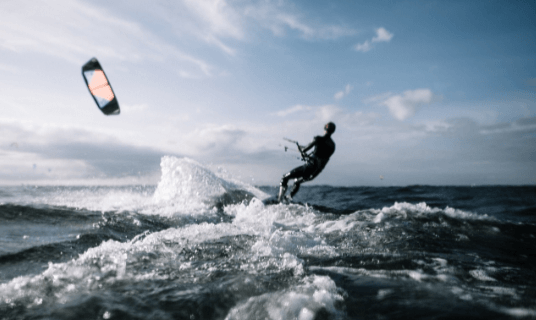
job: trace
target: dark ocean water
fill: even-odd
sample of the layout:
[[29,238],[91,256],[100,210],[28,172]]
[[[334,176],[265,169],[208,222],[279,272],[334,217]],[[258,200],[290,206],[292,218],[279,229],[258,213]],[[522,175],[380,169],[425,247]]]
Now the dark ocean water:
[[193,160],[165,157],[162,161],[162,178],[158,186],[86,187],[0,187],[0,319],[410,319],[536,319],[536,187],[495,186],[485,187],[358,187],[304,186],[292,204],[264,205],[261,200],[276,193],[276,187],[255,187],[220,177]]

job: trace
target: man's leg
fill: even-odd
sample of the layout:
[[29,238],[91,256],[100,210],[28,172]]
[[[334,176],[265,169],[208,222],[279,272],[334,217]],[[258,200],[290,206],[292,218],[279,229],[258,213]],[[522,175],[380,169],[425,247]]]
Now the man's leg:
[[287,178],[286,180],[284,175],[282,179],[281,179],[279,192],[278,197],[278,201],[281,202],[286,192],[288,184],[288,180]]
[[293,198],[295,195],[299,190],[301,183],[303,183],[305,180],[303,178],[300,178],[296,179],[291,190],[290,194],[290,198]]
[[318,174],[322,171],[323,167],[319,168],[317,164],[318,163],[308,163],[307,165],[300,167],[304,169],[300,172],[300,175],[296,177],[295,181],[290,193],[290,198],[293,198],[299,190],[302,183],[304,182],[313,180]]
[[280,184],[280,188],[278,196],[278,201],[282,201],[287,190],[288,185],[288,181],[291,179],[301,177],[306,170],[307,166],[305,165],[293,169],[293,170],[284,175],[281,180]]

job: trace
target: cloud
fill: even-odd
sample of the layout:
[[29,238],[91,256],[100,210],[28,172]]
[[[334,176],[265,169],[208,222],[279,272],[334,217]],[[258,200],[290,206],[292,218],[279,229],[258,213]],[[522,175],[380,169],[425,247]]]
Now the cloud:
[[[138,25],[113,16],[106,11],[83,3],[79,1],[52,1],[48,3],[35,3],[23,0],[19,2],[2,2],[1,8],[3,12],[0,26],[1,48],[16,52],[35,52],[48,54],[66,59],[73,62],[78,62],[77,57],[84,54],[89,49],[100,56],[113,57],[122,60],[127,59],[127,50],[134,48],[126,39],[130,38],[142,32]],[[114,36],[115,31],[120,31],[123,35],[122,39]],[[32,7],[32,10],[27,10],[28,6]],[[136,51],[132,54],[136,57]],[[106,33],[106,37],[101,36]]]
[[342,99],[344,97],[350,93],[353,88],[354,87],[349,84],[347,84],[344,90],[337,92],[334,96],[335,99],[338,100]]
[[0,71],[3,71],[8,72],[14,74],[16,74],[20,72],[19,68],[14,66],[4,64],[0,64]]
[[489,134],[504,133],[517,132],[524,131],[522,132],[532,131],[536,131],[536,117],[529,117],[525,118],[521,118],[512,123],[501,123],[490,125],[481,126],[479,132],[483,134]]
[[243,29],[240,25],[240,20],[235,11],[225,0],[184,0],[183,2],[188,9],[203,21],[203,25],[213,34],[240,39],[245,35]]
[[363,100],[363,103],[368,104],[382,102],[393,95],[391,92],[384,92],[386,93],[379,94],[374,96],[368,97]]
[[[178,76],[195,79],[217,75],[224,73],[207,60],[207,50],[203,50],[203,45],[215,48],[232,57],[237,53],[236,42],[256,38],[259,28],[271,30],[275,35],[282,36],[289,31],[296,31],[303,39],[334,39],[355,34],[355,30],[342,26],[308,22],[306,17],[296,13],[294,8],[283,2],[262,0],[250,2],[218,0],[197,0],[155,1],[150,5],[140,0],[117,0],[101,6],[95,2],[86,2],[79,0],[54,0],[34,3],[30,0],[0,1],[0,49],[16,53],[33,53],[49,55],[79,65],[93,56],[103,59],[139,63],[143,61],[164,62],[173,67]],[[0,70],[15,72],[13,68],[0,65]]]
[[137,113],[146,111],[150,107],[146,104],[121,104],[121,109],[122,113],[126,113],[124,112],[131,113]]
[[[490,125],[481,125],[472,119],[466,118],[447,119],[448,126],[447,130],[442,130],[439,135],[430,138],[434,139],[438,137],[450,139],[451,143],[449,146],[454,157],[459,157],[458,161],[482,161],[487,160],[491,162],[502,163],[508,162],[517,163],[520,167],[530,163],[534,167],[534,151],[536,148],[536,117],[519,119],[512,122],[503,122]],[[536,169],[530,169],[534,173],[536,173]]]
[[[337,123],[339,122],[351,130],[355,126],[360,126],[367,125],[374,121],[378,116],[377,114],[371,113],[356,112],[333,105],[307,106],[298,105],[274,114],[280,116],[288,116],[292,114],[300,112],[300,117],[288,117],[288,120],[284,124],[285,130],[292,130],[309,131],[322,128],[325,123],[332,121]],[[268,126],[271,128],[266,130],[266,134],[277,129]],[[278,131],[282,130],[282,126],[278,124]]]
[[373,49],[374,47],[373,43],[388,42],[390,42],[394,35],[381,26],[380,28],[376,29],[376,36],[371,39],[372,40],[367,40],[354,46],[354,50],[361,52],[367,52]]
[[74,64],[79,64],[94,55],[104,59],[135,62],[147,60],[156,61],[163,61],[170,58],[176,60],[184,67],[204,76],[211,76],[213,67],[209,63],[180,49],[174,44],[161,38],[143,27],[139,24],[116,14],[99,6],[75,0],[58,0],[46,2],[34,2],[27,0],[23,0],[15,2],[0,2],[0,49],[18,53],[33,53],[44,54],[59,58]]
[[[182,39],[190,37],[193,37],[194,42],[200,40],[205,43],[218,48],[228,55],[235,55],[236,49],[229,45],[225,40],[243,40],[247,29],[244,25],[245,22],[238,7],[234,7],[224,0],[181,0],[170,2],[157,1],[147,9],[147,4],[143,1],[138,1],[136,7],[139,14],[149,14],[159,21],[165,22],[165,27],[175,33],[176,36]],[[133,3],[125,1],[123,5],[131,7]]]
[[287,109],[279,111],[273,114],[281,117],[285,117],[291,114],[292,114],[303,111],[307,111],[313,109],[309,106],[297,105]]
[[202,128],[194,130],[192,133],[186,135],[186,140],[188,141],[190,152],[197,156],[212,155],[210,156],[226,154],[227,155],[234,153],[238,142],[245,134],[243,130],[231,125],[207,125]]
[[373,48],[370,42],[368,40],[360,44],[358,44],[353,48],[357,51],[363,52],[367,52],[371,50]]
[[[65,126],[61,127],[48,124],[21,123],[2,121],[0,139],[0,167],[5,168],[0,174],[0,181],[6,181],[13,178],[32,179],[72,179],[96,177],[108,178],[121,177],[126,175],[151,174],[159,171],[160,158],[164,153],[149,147],[139,146],[119,141],[111,135]],[[17,148],[11,146],[16,142]]]
[[330,121],[335,121],[333,120],[337,118],[343,113],[343,109],[340,108],[336,106],[330,105],[324,105],[326,106],[322,106],[315,108],[315,118],[321,121],[321,123],[326,123]]
[[413,116],[418,110],[422,105],[431,103],[433,101],[434,95],[430,89],[418,89],[414,90],[409,90],[404,92],[403,95],[396,95],[389,98],[385,100],[382,104],[387,106],[392,116],[401,121]]
[[[228,169],[233,177],[255,178],[255,183],[268,184],[276,183],[284,172],[299,164],[295,156],[281,147],[283,137],[288,137],[304,143],[309,142],[313,136],[322,134],[323,125],[329,120],[338,124],[334,139],[337,144],[337,151],[323,174],[313,182],[341,185],[363,185],[374,184],[378,174],[383,174],[393,184],[427,183],[434,184],[507,183],[530,182],[527,177],[535,177],[533,151],[536,147],[536,117],[518,119],[512,122],[481,125],[472,119],[466,118],[411,124],[397,122],[377,123],[379,115],[352,110],[332,105],[308,106],[299,115],[280,122],[247,122],[243,125],[204,125],[187,134],[180,135],[179,146],[181,152],[202,162]],[[119,141],[113,135],[69,127],[62,127],[45,124],[8,122],[0,119],[0,183],[31,180],[54,181],[61,184],[90,178],[117,179],[125,177],[136,177],[139,173],[160,175],[160,157],[172,153]],[[412,96],[404,93],[401,97]]]
[[388,42],[392,39],[394,35],[386,30],[386,29],[382,27],[377,29],[376,30],[376,38],[375,36],[372,40],[372,42]]
[[519,126],[523,126],[521,127],[528,126],[536,126],[536,117],[525,117],[527,118],[522,118],[517,120],[516,123]]
[[279,1],[256,1],[244,7],[243,12],[244,16],[253,20],[254,24],[269,30],[276,36],[285,36],[288,31],[295,31],[303,38],[309,40],[319,39],[320,40],[331,40],[354,35],[357,33],[354,29],[339,25],[327,25],[316,22],[314,23],[308,22],[302,15],[295,13],[293,8],[286,6],[284,2]]

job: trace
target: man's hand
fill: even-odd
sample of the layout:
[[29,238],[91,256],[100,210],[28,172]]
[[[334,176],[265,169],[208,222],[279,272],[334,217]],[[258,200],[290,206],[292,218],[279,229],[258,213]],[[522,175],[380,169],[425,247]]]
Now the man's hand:
[[303,162],[304,161],[308,161],[307,160],[309,157],[309,155],[308,155],[304,152],[302,148],[298,143],[297,141],[296,143],[297,147],[302,157]]

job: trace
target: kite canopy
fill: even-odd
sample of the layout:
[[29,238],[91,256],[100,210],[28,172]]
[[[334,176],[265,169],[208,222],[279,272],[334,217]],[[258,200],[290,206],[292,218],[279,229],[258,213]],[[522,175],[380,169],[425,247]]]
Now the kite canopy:
[[106,115],[115,115],[120,113],[120,108],[112,88],[100,64],[96,58],[91,58],[82,68],[82,74],[90,92],[100,110]]

